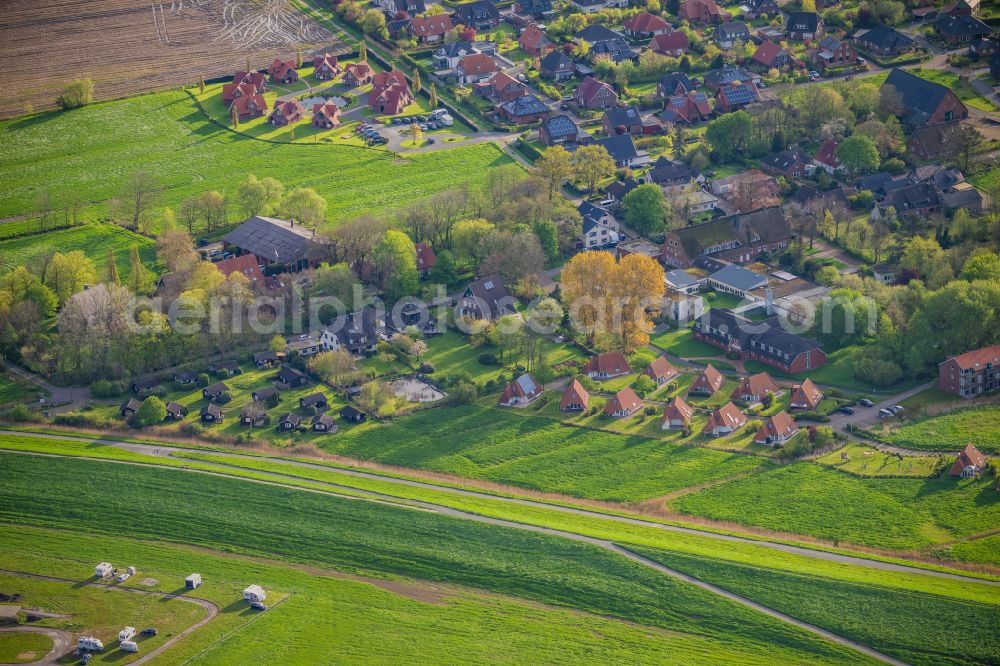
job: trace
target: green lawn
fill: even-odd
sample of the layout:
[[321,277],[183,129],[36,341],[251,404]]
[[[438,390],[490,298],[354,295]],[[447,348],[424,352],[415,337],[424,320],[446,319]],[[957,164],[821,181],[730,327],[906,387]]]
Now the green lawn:
[[[762,458],[711,451],[645,437],[612,434],[586,428],[566,426],[550,418],[538,417],[530,410],[511,410],[466,406],[419,412],[384,425],[368,425],[316,442],[330,453],[464,476],[527,488],[588,498],[631,502],[661,495],[684,487],[757,469],[768,463]],[[595,420],[596,425],[630,422],[625,420]],[[659,416],[645,422],[659,424]],[[555,394],[550,402],[559,402]]]
[[27,385],[7,374],[0,374],[0,405],[5,405],[13,403],[36,399],[40,393],[38,389]]
[[898,425],[886,425],[883,430],[874,430],[880,440],[906,448],[935,451],[957,451],[963,448],[969,443],[973,443],[983,452],[989,454],[1000,454],[1000,404],[984,407],[961,409],[941,415],[905,421]]
[[959,98],[970,107],[976,108],[987,112],[1000,111],[999,107],[990,100],[984,98],[967,82],[961,81],[958,75],[949,71],[935,69],[931,70],[919,68],[906,70],[924,79],[941,85],[954,91]]
[[[926,478],[931,476],[939,459],[939,456],[907,456],[902,458],[882,453],[876,449],[858,444],[851,444],[819,458],[815,462],[828,467],[862,477],[907,477]],[[844,454],[848,455],[848,460],[841,459]]]
[[[132,247],[139,247],[141,259],[146,267],[152,270],[158,270],[154,241],[113,224],[93,222],[77,227],[0,241],[0,271],[5,272],[19,266],[31,266],[35,258],[54,251],[65,252],[81,250],[92,260],[98,271],[98,278],[102,280],[106,277],[107,252],[110,248],[114,253],[119,274],[124,282],[131,274],[130,253]],[[0,199],[5,194],[0,191]]]
[[693,338],[690,328],[675,329],[671,327],[665,332],[651,336],[650,343],[669,353],[683,358],[721,356],[723,350]]
[[898,549],[919,549],[995,528],[1000,520],[1000,493],[995,492],[993,477],[982,480],[956,480],[945,474],[935,479],[864,479],[835,471],[813,463],[801,462],[671,500],[668,504],[681,512],[776,530],[810,535],[827,540]]
[[978,539],[963,541],[944,547],[935,551],[940,556],[962,561],[989,564],[1000,568],[1000,534]]
[[285,144],[264,143],[241,136],[208,121],[185,91],[169,91],[94,105],[70,112],[56,112],[0,123],[0,171],[5,186],[0,191],[0,217],[34,212],[38,188],[51,187],[55,194],[70,192],[97,206],[89,211],[90,216],[106,213],[105,202],[119,193],[122,184],[133,172],[148,171],[165,186],[161,202],[175,208],[183,198],[209,189],[231,193],[247,173],[276,177],[288,187],[310,186],[328,199],[328,219],[334,221],[402,206],[407,202],[465,182],[479,184],[490,168],[511,162],[495,144],[484,143],[398,158],[384,151],[323,143]]
[[0,633],[0,663],[27,663],[37,661],[46,655],[53,647],[53,640],[44,634],[30,633]]
[[[860,348],[859,346],[848,346],[828,354],[826,363],[820,367],[796,374],[786,373],[775,367],[751,360],[745,361],[744,366],[747,371],[753,373],[766,371],[777,377],[785,377],[799,380],[810,378],[818,384],[827,385],[860,392],[870,392],[874,390],[873,386],[854,376],[854,369],[853,356]],[[894,392],[899,392],[911,386],[916,382],[895,385],[890,389]]]
[[[182,471],[125,466],[99,461],[53,459],[1,454],[0,469],[7,480],[0,489],[0,520],[11,523],[110,536],[100,560],[116,555],[113,544],[123,539],[156,539],[375,576],[393,575],[459,585],[648,625],[647,631],[673,640],[672,652],[657,659],[681,663],[870,663],[854,651],[834,645],[798,629],[590,545],[516,529],[482,524],[369,501],[358,501]],[[243,650],[265,650],[292,640],[287,628],[275,626],[272,633],[241,641]],[[340,624],[376,616],[369,612],[303,610],[301,606],[290,610],[291,616],[335,618]],[[330,632],[328,640],[293,640],[292,645],[314,643],[328,648],[347,628]],[[24,556],[8,536],[1,548],[5,561]],[[386,641],[371,641],[370,636],[385,633],[406,637],[397,624],[392,631],[367,633],[375,650]],[[252,580],[265,563],[257,563],[241,572],[243,580]],[[432,632],[436,642],[448,640],[438,625]],[[273,622],[280,623],[285,614],[276,610]],[[327,592],[328,604],[339,596]],[[92,555],[85,574],[92,573]],[[529,661],[549,661],[543,655]],[[37,489],[46,488],[43,501]]]
[[[249,559],[229,554],[103,535],[99,537],[64,531],[5,526],[6,540],[0,546],[0,560],[5,568],[24,568],[42,574],[76,579],[106,557],[142,563],[143,573],[160,581],[152,589],[173,591],[188,572],[199,571],[207,583],[196,592],[226,609],[208,626],[171,647],[165,658],[172,663],[215,664],[238,666],[250,663],[398,663],[423,662],[523,664],[560,661],[569,654],[606,664],[635,660],[666,664],[677,658],[710,665],[710,658],[697,653],[722,647],[700,635],[669,633],[569,609],[548,608],[498,594],[484,595],[468,588],[412,581],[364,577],[349,578],[333,570],[300,567],[277,559]],[[269,595],[284,594],[282,603],[263,614],[251,614],[237,600],[250,575]],[[110,593],[113,598],[132,596]],[[222,630],[231,632],[220,640]]]
[[[642,547],[638,552],[665,565],[747,597],[764,605],[857,641],[916,666],[931,666],[993,663],[1000,657],[1000,614],[996,605],[955,600],[923,593],[893,590],[876,584],[849,583],[828,578],[777,571],[763,563],[756,566],[735,565],[713,558],[696,557]],[[954,629],[959,626],[973,626],[982,629],[982,640],[969,642]]]

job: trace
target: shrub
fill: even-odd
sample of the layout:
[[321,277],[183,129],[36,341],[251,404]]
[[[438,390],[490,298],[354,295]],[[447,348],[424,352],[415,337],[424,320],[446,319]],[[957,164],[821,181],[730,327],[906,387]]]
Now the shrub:
[[20,404],[4,412],[3,415],[4,419],[11,421],[24,422],[38,422],[42,421],[42,416],[31,410],[26,405]]
[[203,388],[208,386],[210,382],[210,376],[206,373],[199,373],[197,379],[197,386]]
[[485,352],[480,354],[478,358],[478,362],[483,365],[497,365],[497,359],[495,353]]
[[651,416],[656,415],[657,411],[656,407],[649,405],[644,408],[644,412],[647,416]]
[[655,382],[651,378],[646,375],[641,375],[633,382],[632,387],[639,395],[644,397],[656,390],[657,386]]
[[451,391],[451,395],[454,401],[458,404],[469,404],[475,401],[479,395],[476,386],[471,382],[466,382],[462,381],[455,385]]
[[67,110],[82,107],[92,102],[94,85],[90,78],[84,78],[73,81],[66,85],[62,92],[57,99],[57,103],[62,109]]
[[420,363],[419,369],[420,373],[425,374],[430,374],[434,373],[435,369],[433,365],[429,362],[425,362]]
[[215,401],[219,404],[228,404],[232,399],[232,395],[228,391],[222,393],[217,397]]
[[178,430],[182,435],[192,437],[200,437],[204,435],[205,429],[198,423],[183,423],[179,426]]
[[91,413],[86,413],[77,411],[58,414],[53,417],[53,423],[73,427],[91,427],[105,429],[110,429],[116,425],[113,421]]
[[164,404],[160,398],[155,396],[150,396],[145,399],[132,418],[132,425],[139,428],[157,424],[163,421],[166,416],[166,409]]
[[127,387],[124,381],[118,381],[100,380],[91,384],[90,388],[92,396],[96,398],[109,398],[118,397],[122,395],[127,391]]

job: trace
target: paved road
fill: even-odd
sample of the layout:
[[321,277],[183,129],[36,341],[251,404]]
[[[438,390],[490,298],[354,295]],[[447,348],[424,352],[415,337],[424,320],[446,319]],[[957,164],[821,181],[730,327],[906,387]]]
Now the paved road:
[[[611,541],[577,533],[475,514],[420,500],[406,500],[406,504],[414,508],[431,511],[448,517],[485,524],[528,531],[588,544],[616,554],[656,571],[713,593],[838,644],[850,648],[888,664],[899,666],[907,666],[907,663],[884,654],[865,645],[796,619],[786,614],[714,585],[699,580],[635,553]],[[398,479],[392,479],[362,472],[349,471],[351,475],[375,478],[381,480],[431,488],[468,495],[507,500],[512,499]],[[107,442],[125,449],[154,455],[167,456],[178,450],[167,447]],[[366,495],[376,499],[399,501],[399,497],[371,491],[361,491]],[[628,522],[641,523],[645,522],[579,510],[572,513],[590,514]],[[310,480],[311,484],[338,489],[349,488],[333,483]],[[540,507],[566,509],[528,500],[517,502]],[[141,663],[166,648],[166,644],[158,650],[133,663]],[[293,463],[300,466],[322,468],[330,472],[329,467],[304,463]],[[251,457],[238,454],[219,453],[218,455],[237,457]],[[207,618],[187,631],[192,631],[212,618]],[[251,482],[271,485],[268,481],[245,479]],[[293,475],[273,474],[273,476],[296,479]],[[143,465],[139,463],[119,461],[124,464]],[[263,458],[271,461],[288,462],[283,460]],[[680,530],[681,531],[701,533],[697,530]],[[285,486],[293,490],[304,490],[295,487]],[[915,569],[920,573],[936,573]],[[650,526],[667,527],[649,523]],[[144,592],[139,590],[126,591]]]
[[[84,585],[133,594],[158,597],[163,600],[177,600],[198,605],[206,610],[206,616],[196,623],[175,635],[155,649],[142,655],[130,664],[142,664],[164,652],[180,640],[203,626],[216,617],[219,611],[219,607],[211,601],[190,596],[124,587],[116,585],[85,581]],[[75,584],[82,583],[77,580],[0,569],[0,573],[38,580]],[[69,645],[57,653],[55,649],[41,661],[34,663],[41,664],[49,664],[76,647],[70,634]]]
[[33,384],[50,395],[42,405],[43,409],[46,404],[63,405],[67,408],[71,408],[89,403],[91,399],[90,389],[86,387],[66,387],[53,385],[41,377],[26,369],[7,361],[6,366],[7,371]]
[[[932,576],[1000,586],[1000,581],[992,581],[969,576],[813,549],[808,547],[724,534],[696,528],[664,524],[633,517],[609,514],[578,507],[553,504],[525,498],[495,495],[484,492],[446,486],[410,479],[397,478],[359,470],[335,467],[305,461],[205,449],[205,453],[227,458],[274,462],[302,468],[318,470],[411,487],[433,490],[450,494],[526,506],[684,534],[695,535],[728,542],[743,543],[817,559],[881,570]],[[171,457],[176,453],[194,452],[199,450],[171,446],[167,444],[146,444],[50,433],[31,433],[9,430],[0,430],[0,434],[7,434],[52,439],[79,441],[102,444],[155,457]],[[473,520],[485,518],[440,505],[401,498],[397,496],[369,491],[370,495],[397,503],[402,500],[412,505]],[[333,488],[357,492],[356,488],[330,483],[323,483]],[[511,522],[511,526],[529,528],[534,526]],[[298,478],[291,475],[273,474],[293,478]]]
[[[18,666],[41,666],[54,663],[61,656],[74,649],[74,642],[73,635],[68,631],[45,627],[19,625],[21,626],[0,627],[0,633],[32,633],[48,635],[53,640],[53,648],[42,658],[32,662],[22,662]],[[0,666],[6,666],[6,664],[0,664]]]

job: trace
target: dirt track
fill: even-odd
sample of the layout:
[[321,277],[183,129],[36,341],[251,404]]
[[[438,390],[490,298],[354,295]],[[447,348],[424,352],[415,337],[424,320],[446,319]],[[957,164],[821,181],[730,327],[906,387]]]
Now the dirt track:
[[56,98],[67,81],[88,76],[95,82],[95,99],[113,99],[162,88],[195,83],[201,75],[208,79],[245,68],[248,55],[254,68],[266,67],[276,55],[293,58],[295,46],[300,45],[305,56],[315,51],[343,52],[344,46],[339,40],[288,4],[287,0],[57,0],[39,0],[35,2],[6,3],[0,17],[0,66],[5,73],[5,94],[0,100],[0,118],[23,114],[29,101],[36,111],[54,107]]

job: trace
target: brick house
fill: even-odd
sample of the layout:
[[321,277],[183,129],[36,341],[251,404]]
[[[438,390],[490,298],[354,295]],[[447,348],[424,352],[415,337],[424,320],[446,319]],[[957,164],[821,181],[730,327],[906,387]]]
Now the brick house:
[[277,57],[267,70],[272,82],[288,84],[296,82],[300,79],[296,70],[294,61],[290,60],[282,60]]
[[665,109],[660,118],[665,123],[673,125],[679,124],[692,125],[707,121],[711,117],[712,110],[708,96],[703,92],[693,92],[685,94],[671,96],[666,100]]
[[825,396],[820,389],[807,377],[801,384],[793,384],[791,394],[789,408],[792,409],[815,410]]
[[747,263],[765,253],[778,252],[786,248],[793,237],[793,232],[781,208],[771,207],[748,213],[739,213],[703,223],[684,227],[667,232],[662,252],[663,260],[667,265],[678,268],[689,268],[697,258],[706,256],[737,263]]
[[508,407],[529,404],[541,396],[543,392],[541,387],[530,374],[524,373],[515,380],[506,384],[499,400],[499,405]]
[[538,26],[531,24],[521,34],[518,41],[520,46],[524,52],[532,56],[539,57],[543,56],[556,47]]
[[892,27],[880,24],[853,39],[856,44],[877,56],[897,56],[916,49],[916,41]]
[[496,103],[502,103],[528,94],[527,87],[503,71],[498,71],[489,78],[476,86],[474,91],[479,95]]
[[723,386],[725,378],[710,362],[689,388],[689,394],[709,396],[714,395]]
[[614,90],[609,84],[602,82],[591,76],[587,76],[582,81],[575,92],[575,99],[580,106],[589,109],[609,108],[616,105],[618,97]]
[[975,476],[980,473],[985,469],[987,462],[985,457],[973,444],[969,443],[958,455],[950,470],[949,474],[953,477],[970,478]]
[[318,129],[333,129],[341,124],[340,114],[341,114],[339,107],[333,101],[328,101],[322,104],[318,103],[314,104],[312,110],[312,126]]
[[237,115],[240,121],[245,121],[264,116],[268,111],[268,106],[266,101],[262,95],[258,94],[253,94],[239,97],[233,100],[233,107],[235,107]]
[[685,20],[694,25],[707,25],[725,22],[731,18],[730,13],[722,8],[712,0],[686,0],[680,4],[678,11],[678,19]]
[[548,106],[533,95],[527,94],[510,100],[500,105],[499,112],[508,122],[515,124],[532,124],[548,117],[550,110]]
[[658,387],[666,384],[679,375],[679,371],[672,365],[668,359],[661,355],[654,359],[646,369],[641,373],[651,378]]
[[702,431],[703,434],[707,434],[718,437],[732,433],[747,424],[747,418],[745,414],[736,407],[737,406],[730,402],[715,410],[710,416]]
[[624,356],[621,352],[606,352],[590,358],[586,364],[582,367],[581,372],[592,379],[608,379],[630,374],[632,370]]
[[419,43],[435,43],[443,40],[446,34],[454,28],[451,18],[446,14],[440,14],[413,18],[410,22],[408,29],[409,34]]
[[754,442],[758,444],[774,446],[781,446],[797,434],[798,428],[793,418],[785,411],[780,412],[768,418],[755,436]]
[[406,107],[414,102],[413,96],[409,90],[405,77],[401,71],[395,70],[388,72],[382,72],[375,75],[372,79],[372,89],[369,93],[367,103],[372,112],[394,115],[401,114]]
[[829,67],[843,67],[856,65],[858,57],[856,49],[845,40],[829,35],[821,39],[819,48],[814,59],[824,70]]
[[783,69],[790,66],[794,61],[793,57],[781,47],[769,40],[764,40],[759,45],[751,58],[749,65],[765,69],[775,68],[778,69]]
[[761,167],[765,172],[791,179],[803,177],[813,172],[813,158],[797,147],[790,147],[778,153],[772,153],[761,159]]
[[374,71],[370,65],[366,62],[362,62],[352,63],[347,65],[344,70],[344,75],[342,81],[345,86],[352,87],[360,86],[371,82],[374,76]]
[[625,387],[617,392],[608,402],[604,410],[605,415],[618,418],[628,417],[637,412],[642,406],[642,401],[631,387]]
[[681,397],[677,396],[670,401],[665,407],[663,416],[661,422],[661,429],[666,430],[681,430],[689,426],[693,416],[693,410]]
[[277,126],[286,126],[300,121],[305,117],[306,111],[305,107],[297,100],[290,100],[282,102],[277,102],[272,112],[268,118],[268,123]]
[[737,387],[731,394],[731,399],[745,403],[749,405],[762,403],[767,394],[774,396],[779,394],[780,390],[778,386],[771,376],[766,371],[749,376],[741,377]]
[[589,407],[589,393],[576,378],[572,379],[563,393],[560,402],[560,411],[567,412],[575,412],[586,411]]
[[900,97],[902,118],[911,126],[917,127],[965,119],[969,116],[968,109],[953,91],[942,85],[921,78],[904,70],[893,68],[882,87],[893,86]]
[[625,34],[632,37],[641,38],[648,38],[667,33],[672,29],[669,23],[659,16],[646,12],[640,12],[625,20],[623,26]]
[[501,18],[499,10],[491,0],[476,0],[472,2],[460,4],[453,15],[455,23],[474,28],[478,31],[488,31],[500,26]]
[[785,330],[776,316],[762,321],[754,322],[727,309],[712,308],[694,323],[693,336],[697,339],[730,352],[738,353],[742,358],[756,360],[780,369],[787,373],[799,373],[821,366],[827,361],[819,343]]
[[258,93],[256,86],[248,82],[242,83],[232,83],[224,84],[222,90],[222,100],[225,104],[229,104],[237,98],[247,95],[253,95]]
[[456,71],[460,82],[464,84],[477,84],[493,76],[498,70],[497,64],[490,56],[483,54],[472,54],[461,59],[458,63]]
[[1000,389],[1000,345],[993,345],[951,357],[939,364],[938,388],[943,391],[966,398],[977,396]]
[[800,12],[790,12],[786,25],[786,33],[788,39],[798,41],[812,41],[820,38],[823,31],[823,22],[820,16],[815,12]]
[[690,45],[688,37],[685,32],[673,30],[661,33],[653,37],[649,44],[649,48],[657,54],[675,57],[679,57],[688,52]]
[[557,49],[550,52],[540,60],[539,67],[541,77],[551,80],[559,82],[568,80],[573,78],[575,74],[575,67],[573,62],[565,53]]
[[436,264],[437,257],[430,245],[424,242],[415,243],[416,259],[416,267],[421,276],[427,276]]
[[760,95],[757,86],[752,82],[735,83],[723,86],[717,91],[715,99],[715,109],[721,113],[729,113],[743,109],[750,105],[760,101]]
[[339,64],[336,57],[325,53],[323,55],[315,56],[313,60],[313,66],[314,70],[313,75],[316,80],[331,80],[342,72],[343,68]]

